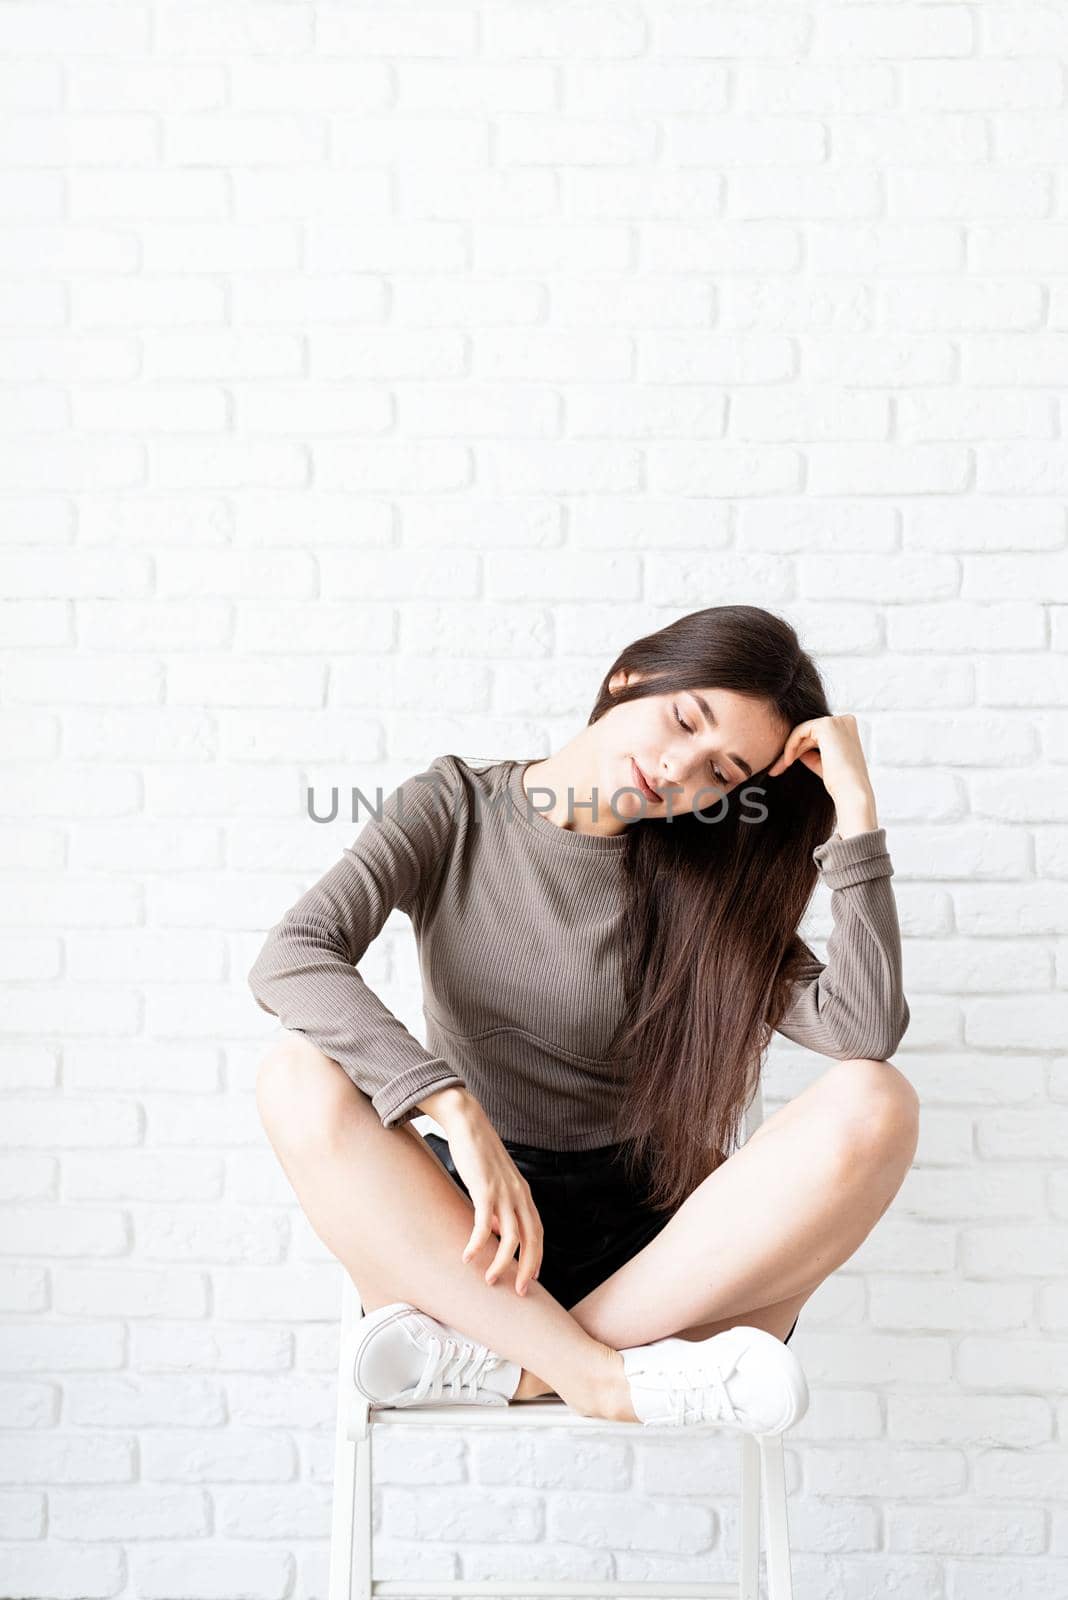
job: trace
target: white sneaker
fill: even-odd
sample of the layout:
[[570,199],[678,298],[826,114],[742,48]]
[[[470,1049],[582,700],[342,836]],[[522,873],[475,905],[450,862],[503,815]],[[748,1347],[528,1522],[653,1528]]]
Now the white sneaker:
[[517,1363],[505,1360],[496,1353],[405,1302],[395,1302],[369,1312],[358,1322],[352,1375],[356,1389],[376,1408],[414,1407],[445,1404],[507,1405],[517,1389],[523,1368]]
[[642,1424],[657,1426],[722,1426],[758,1435],[782,1433],[804,1414],[808,1406],[808,1387],[799,1361],[782,1341],[762,1330],[746,1326],[736,1326],[704,1340],[694,1341],[673,1337],[621,1350],[633,1408]]

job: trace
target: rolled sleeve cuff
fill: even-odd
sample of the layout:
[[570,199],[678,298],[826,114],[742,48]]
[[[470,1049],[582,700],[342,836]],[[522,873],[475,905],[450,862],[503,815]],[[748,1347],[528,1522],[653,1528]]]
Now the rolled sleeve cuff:
[[449,1070],[445,1064],[432,1062],[425,1066],[410,1069],[400,1074],[375,1093],[370,1102],[385,1126],[401,1125],[420,1115],[419,1102],[433,1092],[452,1086],[466,1087],[464,1080]]
[[815,848],[812,854],[821,876],[832,889],[847,888],[874,878],[893,875],[893,867],[886,846],[886,832],[883,826],[843,838],[835,831],[830,838]]

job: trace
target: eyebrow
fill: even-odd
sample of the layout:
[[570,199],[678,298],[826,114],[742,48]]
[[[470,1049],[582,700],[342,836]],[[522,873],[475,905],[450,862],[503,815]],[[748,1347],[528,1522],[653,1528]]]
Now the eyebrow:
[[[707,701],[702,695],[695,691],[690,691],[693,698],[699,707],[703,715],[710,726],[715,727],[717,722]],[[753,769],[743,758],[734,753],[728,752],[726,757],[740,767],[748,778],[753,776]]]

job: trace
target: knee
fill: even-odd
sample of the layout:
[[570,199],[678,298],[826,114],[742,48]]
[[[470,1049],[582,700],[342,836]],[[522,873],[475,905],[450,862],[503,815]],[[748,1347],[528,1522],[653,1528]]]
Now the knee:
[[353,1088],[342,1068],[301,1034],[289,1033],[268,1049],[258,1068],[255,1087],[257,1109],[262,1122],[275,1143],[284,1142],[288,1147],[328,1136],[343,1113],[346,1100],[346,1085],[350,1095]]
[[830,1096],[830,1132],[838,1158],[849,1168],[898,1167],[903,1178],[914,1158],[919,1134],[919,1098],[911,1082],[890,1061],[860,1058],[840,1062],[828,1073]]

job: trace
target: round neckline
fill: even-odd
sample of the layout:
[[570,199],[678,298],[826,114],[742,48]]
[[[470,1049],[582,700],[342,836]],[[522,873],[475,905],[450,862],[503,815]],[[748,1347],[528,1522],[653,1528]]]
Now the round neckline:
[[579,849],[602,854],[618,853],[627,847],[628,842],[627,829],[612,835],[597,835],[574,832],[560,827],[530,805],[522,780],[526,769],[542,758],[512,761],[508,777],[508,785],[513,805],[523,822],[539,835],[569,849]]

